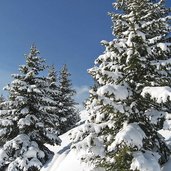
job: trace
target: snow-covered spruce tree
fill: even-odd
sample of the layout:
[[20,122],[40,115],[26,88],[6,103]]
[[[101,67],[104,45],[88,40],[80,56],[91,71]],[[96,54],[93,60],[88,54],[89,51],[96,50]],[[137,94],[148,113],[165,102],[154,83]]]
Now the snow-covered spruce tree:
[[54,65],[47,67],[49,68],[48,75],[46,79],[47,79],[47,82],[48,88],[46,92],[47,96],[54,102],[56,103],[51,103],[48,111],[51,115],[52,121],[53,121],[55,125],[54,128],[55,126],[57,131],[58,129],[58,135],[61,134],[60,127],[60,120],[59,113],[58,113],[60,109],[59,106],[59,93],[58,89],[59,91],[57,84],[57,73],[55,69]]
[[57,135],[56,131],[54,128],[54,124],[50,117],[49,113],[46,110],[48,102],[52,104],[52,100],[45,96],[45,90],[47,87],[45,78],[39,76],[40,71],[43,71],[45,67],[43,58],[39,57],[39,52],[34,45],[33,47],[32,45],[30,53],[26,57],[26,64],[21,66],[20,67],[20,74],[14,74],[13,76],[14,80],[5,88],[9,93],[9,99],[4,102],[5,110],[0,110],[0,144],[4,146],[2,148],[0,151],[0,171],[7,167],[7,171],[38,171],[49,158],[52,153],[48,148],[44,146],[44,143],[55,144],[59,144],[60,140]]
[[58,97],[59,99],[59,108],[60,108],[58,112],[60,119],[60,126],[61,134],[64,133],[73,127],[79,119],[78,112],[75,107],[76,103],[73,97],[74,96],[76,92],[75,91],[72,87],[72,84],[70,78],[69,80],[69,76],[72,75],[69,73],[66,65],[64,65],[60,72],[59,77],[58,91],[59,91]]
[[3,103],[5,100],[4,96],[1,94],[0,97],[0,110],[4,108],[3,105]]
[[95,65],[89,72],[98,84],[94,88],[90,90],[90,96],[86,104],[86,108],[90,115],[85,124],[77,130],[72,133],[73,145],[72,147],[78,150],[84,150],[86,154],[81,157],[84,162],[93,162],[96,168],[99,167],[106,171],[127,171],[134,170],[138,171],[151,170],[160,171],[161,165],[165,163],[168,159],[170,152],[162,136],[157,131],[163,127],[163,123],[165,119],[165,115],[171,112],[170,104],[171,98],[171,73],[170,69],[171,65],[171,46],[169,34],[171,29],[169,23],[171,18],[169,15],[170,10],[166,8],[163,0],[158,1],[146,0],[118,0],[113,4],[115,8],[123,11],[118,13],[110,13],[113,23],[113,33],[116,38],[112,41],[102,41],[102,45],[106,48],[105,52],[96,59]]

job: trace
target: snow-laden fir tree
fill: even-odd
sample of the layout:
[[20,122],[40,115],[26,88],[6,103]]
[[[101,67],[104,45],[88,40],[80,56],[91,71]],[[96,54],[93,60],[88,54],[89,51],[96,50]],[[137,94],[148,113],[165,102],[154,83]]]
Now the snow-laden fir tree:
[[163,127],[165,116],[171,113],[170,103],[171,101],[171,46],[169,34],[171,29],[170,22],[171,17],[169,16],[170,10],[166,8],[163,0],[158,1],[146,0],[118,0],[113,4],[115,8],[121,10],[121,12],[110,13],[113,23],[113,33],[115,37],[111,42],[105,41],[100,42],[105,46],[105,52],[96,59],[95,66],[88,71],[97,82],[97,86],[90,90],[90,96],[86,104],[86,108],[89,113],[89,117],[85,124],[77,130],[72,133],[73,145],[72,147],[78,150],[82,150],[86,153],[80,158],[85,162],[93,162],[97,168],[99,167],[106,171],[131,171],[129,170],[143,171],[147,170],[154,171],[160,171],[162,166],[168,159],[170,152],[163,138],[157,131]]
[[60,111],[59,102],[59,94],[57,82],[57,73],[55,69],[54,65],[50,66],[49,65],[48,75],[46,79],[47,79],[48,88],[46,92],[47,96],[55,102],[56,103],[52,103],[51,102],[50,107],[48,112],[52,115],[52,119],[54,116],[54,118],[58,118],[58,122],[56,119],[53,119],[56,129],[58,130],[58,134],[61,134],[60,127],[60,119],[61,119],[59,115],[59,109]]
[[45,78],[39,76],[39,73],[45,69],[44,60],[39,56],[39,52],[34,45],[32,46],[30,52],[26,57],[26,64],[19,67],[20,74],[12,74],[14,80],[7,86],[5,88],[9,93],[9,99],[4,102],[5,110],[0,110],[0,143],[2,147],[0,151],[0,170],[2,170],[6,167],[8,171],[36,171],[40,169],[45,163],[49,158],[52,153],[48,148],[43,145],[46,143],[48,143],[52,145],[56,144],[60,144],[60,140],[58,137],[57,131],[54,127],[54,123],[58,121],[58,117],[52,120],[51,115],[47,111],[51,103],[55,103],[46,94],[48,87],[47,83]]
[[79,119],[78,112],[75,105],[76,105],[76,103],[74,99],[75,91],[72,87],[72,84],[70,79],[69,78],[71,74],[69,73],[66,65],[64,65],[61,70],[59,76],[59,81],[58,88],[59,94],[58,92],[59,104],[59,109],[58,113],[60,118],[60,126],[61,134],[64,133],[73,127]]
[[0,110],[4,108],[3,103],[5,100],[4,96],[1,94],[0,97]]

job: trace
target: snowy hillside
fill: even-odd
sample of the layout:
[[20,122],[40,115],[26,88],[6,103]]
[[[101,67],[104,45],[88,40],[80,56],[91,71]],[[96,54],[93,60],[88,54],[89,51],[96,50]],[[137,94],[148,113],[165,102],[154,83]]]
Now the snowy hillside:
[[[52,160],[47,163],[41,170],[42,171],[58,171],[56,170],[62,171],[66,171],[70,170],[75,171],[88,171],[92,168],[91,167],[86,165],[86,164],[81,163],[79,159],[78,158],[81,153],[80,151],[79,154],[74,150],[72,150],[70,149],[71,143],[69,135],[74,129],[78,129],[78,127],[75,128],[60,136],[62,142],[61,146],[55,146],[47,145],[48,148],[55,153],[55,154]],[[86,111],[81,111],[80,114],[81,119],[80,123],[84,122],[87,117],[87,115]]]
[[89,168],[84,166],[85,165],[81,165],[79,160],[78,157],[79,153],[78,155],[74,150],[70,150],[70,142],[69,137],[68,135],[70,131],[61,136],[62,142],[63,142],[61,146],[48,146],[55,154],[55,155],[51,161],[44,166],[41,170],[42,171],[58,171],[56,170],[62,171],[66,171],[70,170],[75,171],[89,171]]
[[[78,127],[75,128],[60,136],[62,142],[61,146],[53,146],[47,145],[49,149],[55,153],[55,154],[52,160],[47,163],[41,170],[42,171],[69,171],[67,170],[76,171],[91,171],[92,167],[93,166],[89,166],[84,163],[80,163],[82,162],[79,160],[80,155],[84,154],[82,153],[84,152],[76,152],[76,151],[72,149],[72,150],[70,149],[71,143],[70,138],[69,136],[70,132],[74,131],[74,129],[78,129]],[[161,130],[160,132],[165,138],[169,145],[171,145],[171,132],[167,130]],[[163,167],[161,170],[162,171],[171,171],[171,158]],[[87,117],[87,113],[86,111],[82,111],[81,113],[80,111],[81,121],[81,122],[85,122],[84,121]],[[152,165],[151,164],[151,161],[146,160],[146,163],[148,169],[150,169],[147,171],[153,171],[148,166]],[[97,171],[103,171],[101,170],[94,170]],[[143,170],[146,171],[148,170]]]

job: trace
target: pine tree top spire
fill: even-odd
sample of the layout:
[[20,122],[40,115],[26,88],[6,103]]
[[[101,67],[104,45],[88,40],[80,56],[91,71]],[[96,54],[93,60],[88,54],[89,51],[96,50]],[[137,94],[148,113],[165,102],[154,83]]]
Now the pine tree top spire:
[[40,71],[43,71],[46,67],[44,63],[45,63],[45,60],[40,57],[39,55],[40,53],[38,49],[37,49],[35,44],[33,44],[30,49],[30,51],[26,56],[25,54],[26,60],[26,65],[21,65],[20,70],[23,74],[28,73],[26,72],[30,71],[30,73],[37,75],[38,75]]
[[48,67],[48,79],[52,81],[50,82],[56,82],[57,80],[57,70],[56,72],[55,67],[56,66],[52,65]]
[[[60,72],[61,73],[65,74],[63,73],[68,74],[68,76],[72,75],[68,72],[68,69],[67,64],[64,64]],[[62,74],[61,75],[62,77]]]

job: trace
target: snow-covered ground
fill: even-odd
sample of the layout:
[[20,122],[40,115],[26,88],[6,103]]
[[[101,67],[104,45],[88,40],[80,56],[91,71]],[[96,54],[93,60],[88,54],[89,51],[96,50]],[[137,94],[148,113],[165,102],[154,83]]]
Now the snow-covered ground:
[[60,137],[61,138],[63,142],[61,146],[48,146],[55,154],[52,160],[47,163],[41,170],[42,171],[66,171],[70,170],[75,171],[90,171],[90,168],[84,164],[83,163],[81,164],[80,160],[78,158],[79,154],[75,151],[74,150],[70,150],[70,142],[68,134],[70,131]]
[[[70,170],[75,171],[90,171],[91,167],[92,166],[88,166],[85,164],[80,162],[79,158],[80,152],[79,153],[74,150],[70,150],[71,143],[69,133],[75,129],[79,129],[77,128],[75,128],[60,136],[62,142],[61,146],[53,146],[47,145],[48,148],[55,153],[55,154],[52,160],[47,163],[41,170],[42,171],[66,171]],[[87,115],[86,111],[81,111],[80,114],[81,119],[79,123],[83,123],[87,117]]]
[[[92,167],[93,166],[89,166],[84,163],[81,163],[80,159],[79,161],[79,156],[80,156],[82,152],[76,152],[76,151],[72,149],[72,151],[70,148],[71,144],[70,137],[69,135],[71,131],[75,131],[73,130],[78,128],[73,128],[75,129],[71,130],[64,134],[60,136],[62,142],[61,146],[53,146],[47,145],[49,149],[55,153],[55,154],[52,160],[47,163],[41,170],[42,171],[69,171],[67,170],[76,171],[91,171]],[[170,143],[171,145],[171,131],[165,130],[161,130],[160,132],[166,139],[169,145]],[[170,159],[161,169],[161,171],[171,171],[171,157]],[[81,122],[85,122],[83,121],[87,118],[87,114],[86,111],[82,111],[80,115],[81,115]],[[147,171],[154,171],[149,168],[150,170]],[[101,170],[97,170],[95,171],[99,171]],[[144,170],[142,171],[146,171],[148,170]]]

